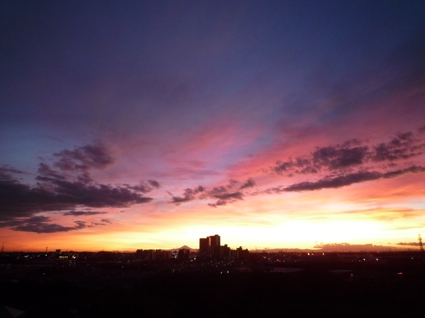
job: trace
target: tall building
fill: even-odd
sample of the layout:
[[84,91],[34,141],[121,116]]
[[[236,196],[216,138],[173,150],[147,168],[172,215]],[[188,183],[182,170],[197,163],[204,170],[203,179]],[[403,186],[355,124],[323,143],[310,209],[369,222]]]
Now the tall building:
[[221,257],[220,242],[220,236],[216,234],[216,235],[208,237],[209,243],[210,252],[210,256],[214,257],[215,258],[219,258]]
[[242,247],[240,247],[236,249],[236,258],[239,259],[248,259],[249,257],[249,253],[248,249],[243,250]]
[[206,237],[208,238],[200,238],[199,249],[199,255],[205,257],[220,257],[220,236],[216,234],[217,235],[211,236]]
[[220,246],[220,236],[216,234],[217,235],[211,236],[209,236],[208,239],[209,244],[210,248],[212,246]]
[[188,249],[179,249],[178,254],[178,260],[182,261],[186,261],[189,260],[190,254],[190,250]]
[[248,249],[243,250],[241,247],[234,251],[230,249],[227,245],[221,246],[220,236],[216,234],[215,236],[209,236],[205,238],[199,238],[199,258],[228,259],[232,258],[237,259],[245,259],[249,258],[249,253]]
[[209,247],[208,238],[200,238],[199,247],[199,254],[201,257],[205,257],[209,256]]

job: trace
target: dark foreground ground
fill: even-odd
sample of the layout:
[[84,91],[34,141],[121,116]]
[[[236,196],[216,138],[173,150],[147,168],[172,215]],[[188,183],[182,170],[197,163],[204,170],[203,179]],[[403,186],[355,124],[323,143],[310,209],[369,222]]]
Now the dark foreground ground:
[[219,266],[214,270],[173,271],[169,265],[166,270],[159,271],[135,266],[127,268],[115,265],[92,267],[37,266],[15,267],[3,267],[0,271],[0,304],[24,310],[27,317],[425,317],[425,274],[423,264],[419,263],[413,266],[400,264],[396,266],[358,266],[353,269],[337,269],[333,266],[321,264],[298,264],[304,266],[289,270],[283,267],[279,268],[281,272],[274,272],[275,268],[259,269],[249,272],[225,266]]

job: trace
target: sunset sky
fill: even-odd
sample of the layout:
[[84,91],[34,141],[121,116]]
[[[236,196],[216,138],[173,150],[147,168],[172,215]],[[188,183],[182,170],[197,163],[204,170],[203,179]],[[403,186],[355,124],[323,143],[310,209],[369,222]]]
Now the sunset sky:
[[186,245],[197,249],[199,238],[219,233],[222,243],[234,248],[338,248],[343,243],[364,248],[365,243],[380,246],[418,249],[418,234],[425,236],[425,1],[39,1],[7,0],[0,3],[0,239],[5,251],[76,250],[81,251],[155,249],[169,249]]

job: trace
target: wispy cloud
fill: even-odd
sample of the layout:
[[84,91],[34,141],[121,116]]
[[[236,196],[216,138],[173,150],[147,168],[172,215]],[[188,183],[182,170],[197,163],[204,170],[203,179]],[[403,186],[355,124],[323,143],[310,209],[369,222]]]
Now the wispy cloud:
[[76,148],[72,150],[63,150],[53,155],[59,159],[55,163],[56,167],[63,171],[86,171],[92,168],[103,168],[115,162],[105,146],[102,143],[98,142],[96,143],[87,145]]
[[412,132],[407,132],[405,133],[400,133],[389,142],[385,143],[381,143],[375,146],[371,155],[372,160],[377,161],[394,161],[398,160],[407,159],[416,156],[421,155],[420,149],[424,148],[425,143],[421,143],[421,139],[415,139]]
[[203,186],[199,186],[193,189],[185,189],[183,196],[175,196],[171,194],[172,198],[171,202],[178,205],[182,203],[192,201],[198,199],[213,199],[216,201],[213,203],[208,203],[209,206],[215,207],[225,205],[239,200],[243,200],[244,195],[241,190],[253,187],[255,183],[254,179],[250,178],[248,180],[241,184],[241,182],[231,179],[227,185],[222,185],[214,187],[209,190]]
[[210,206],[215,207],[224,205],[243,199],[243,195],[242,193],[238,191],[239,192],[234,192],[219,194],[214,195],[215,198],[218,199],[215,203],[209,203]]
[[397,243],[397,245],[405,247],[419,247],[420,243],[419,245],[419,242],[401,242]]
[[10,181],[15,180],[15,177],[13,177],[17,174],[19,175],[25,173],[22,171],[6,165],[2,165],[4,166],[0,166],[0,182],[3,181]]
[[141,182],[137,185],[134,186],[130,185],[125,185],[127,188],[133,190],[137,192],[146,193],[150,192],[154,189],[159,189],[161,186],[159,182],[155,180],[148,180],[148,182]]
[[251,178],[249,179],[243,184],[242,185],[240,188],[240,190],[247,188],[249,188],[255,186],[256,183],[255,183],[254,179]]
[[378,179],[382,177],[381,173],[375,172],[369,172],[358,172],[336,177],[326,177],[315,182],[303,182],[294,184],[287,187],[282,190],[287,191],[308,191],[321,189],[326,188],[337,188],[349,185],[356,183]]
[[151,180],[148,180],[149,185],[157,189],[158,189],[162,186],[161,185],[158,181],[150,179]]
[[178,205],[182,203],[191,201],[195,199],[197,194],[202,193],[205,191],[205,188],[201,186],[199,186],[193,189],[188,188],[184,190],[184,192],[182,196],[175,196],[171,194],[172,198],[171,203]]
[[100,222],[92,222],[90,226],[90,227],[95,226],[104,226],[109,225],[114,223],[110,220],[105,218],[103,219],[101,219]]
[[388,246],[377,245],[371,244],[360,244],[338,243],[330,243],[328,244],[315,244],[314,248],[324,252],[349,252],[368,251],[370,252],[375,251],[379,251],[388,250]]

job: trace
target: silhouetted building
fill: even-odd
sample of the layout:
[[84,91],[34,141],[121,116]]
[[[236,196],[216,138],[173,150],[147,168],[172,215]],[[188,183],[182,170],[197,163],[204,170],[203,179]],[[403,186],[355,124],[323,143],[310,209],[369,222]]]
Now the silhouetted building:
[[219,258],[221,257],[220,242],[220,237],[219,235],[215,235],[213,236],[209,236],[208,239],[210,250],[210,254],[212,257]]
[[180,249],[178,253],[178,260],[180,261],[184,261],[189,260],[190,252],[190,250],[188,249]]
[[211,236],[206,237],[208,238],[200,238],[199,255],[202,257],[210,257],[219,258],[221,255],[220,240],[220,236],[216,234],[217,235]]
[[206,239],[208,239],[209,246],[220,246],[220,236],[216,234],[217,235],[211,236],[210,236]]
[[171,253],[170,251],[156,250],[151,249],[147,250],[140,249],[136,251],[136,258],[142,261],[158,261],[167,260],[171,258]]
[[215,235],[213,236],[209,236],[205,238],[200,238],[199,243],[199,257],[202,258],[227,259],[249,259],[249,253],[248,249],[242,249],[242,246],[235,250],[231,250],[226,244],[223,246],[220,245],[220,235]]
[[236,249],[236,258],[239,259],[248,259],[249,257],[249,250],[247,249],[243,250],[242,247],[240,247]]
[[205,257],[209,256],[209,247],[208,238],[200,238],[199,245],[199,254],[201,257]]
[[227,259],[231,257],[231,250],[227,245],[226,243],[224,246],[220,246],[220,256],[223,258]]
[[233,259],[240,258],[244,259],[249,257],[249,250],[242,250],[241,246],[238,250],[232,250],[226,244],[223,246],[220,245],[221,241],[220,236],[216,234],[213,236],[209,236],[205,238],[200,238],[199,243],[199,257],[202,258],[228,259],[233,258]]

